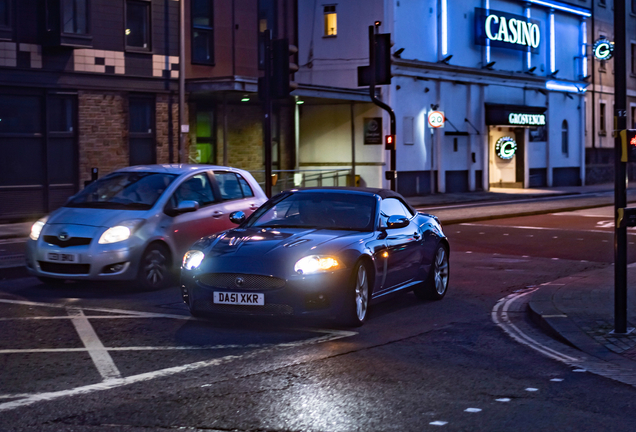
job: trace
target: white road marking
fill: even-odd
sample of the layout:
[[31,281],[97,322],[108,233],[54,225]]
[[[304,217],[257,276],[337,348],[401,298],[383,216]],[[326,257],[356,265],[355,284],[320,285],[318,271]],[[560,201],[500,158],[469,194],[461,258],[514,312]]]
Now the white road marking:
[[549,380],[552,382],[561,382],[564,380],[560,378],[553,378]]
[[498,402],[509,402],[512,400],[509,398],[500,398],[495,400]]
[[113,379],[99,383],[78,387],[72,389],[35,394],[22,399],[0,404],[0,412],[32,405],[39,402],[53,400],[78,395],[83,395],[116,388],[182,373],[189,372],[204,368],[223,364],[242,359],[250,358],[263,353],[280,349],[291,348],[337,340],[357,332],[334,332],[331,334],[323,335],[315,338],[299,341],[279,344],[252,351],[244,355],[230,355],[215,359],[208,360],[177,366],[131,376]]
[[439,426],[443,426],[449,423],[445,421],[434,421],[429,423],[430,425]]
[[[525,226],[496,225],[483,224],[473,223],[463,223],[459,225],[480,227],[501,228],[503,227],[510,228],[532,230],[561,231],[582,232],[589,232],[610,234],[614,235],[614,232],[609,230],[593,230],[595,229],[587,230],[566,230],[562,228],[541,227]],[[636,232],[628,232],[627,235],[636,235]],[[484,234],[482,231],[478,234]]]
[[481,412],[482,410],[478,408],[468,408],[463,411],[473,413]]
[[577,358],[571,357],[561,353],[540,343],[524,333],[516,326],[511,322],[508,316],[508,311],[512,303],[516,300],[532,293],[539,288],[532,288],[524,292],[510,295],[499,300],[494,307],[491,314],[493,321],[515,340],[523,344],[531,347],[545,355],[556,360],[568,363],[574,363],[580,360]]
[[63,353],[74,352],[101,351],[157,351],[180,350],[218,350],[227,349],[250,348],[260,348],[269,345],[265,344],[249,344],[245,345],[226,345],[204,346],[156,346],[158,347],[146,346],[116,347],[88,348],[52,348],[30,349],[6,349],[0,350],[0,354],[14,354],[37,353]]
[[536,388],[526,388],[525,390],[529,392],[536,392],[539,390]]
[[102,378],[106,381],[114,379],[121,378],[121,374],[115,364],[112,358],[104,346],[87,318],[86,318],[81,309],[73,308],[67,308],[68,314],[73,317],[72,322],[76,330]]
[[575,369],[571,372],[584,373],[582,372],[587,372],[587,370],[585,369]]
[[[236,360],[254,357],[259,354],[281,349],[286,349],[327,342],[356,335],[356,332],[341,330],[296,328],[291,330],[307,331],[320,334],[320,336],[304,340],[270,345],[259,344],[239,345],[224,345],[189,347],[122,347],[106,348],[99,340],[88,320],[89,316],[83,314],[83,310],[125,314],[121,316],[96,316],[91,318],[165,318],[190,320],[194,318],[179,315],[150,313],[116,309],[92,308],[80,308],[66,304],[41,303],[7,299],[0,299],[0,303],[17,304],[42,307],[65,308],[71,316],[62,318],[71,320],[75,325],[86,348],[19,350],[0,350],[1,353],[50,352],[89,352],[104,378],[103,382],[78,387],[66,390],[27,394],[0,394],[0,399],[18,399],[0,404],[0,412],[32,405],[39,402],[92,393],[111,389],[196,370],[207,367],[219,365]],[[227,348],[257,348],[247,353],[240,355],[230,355],[219,358],[182,365],[126,377],[121,377],[107,351],[157,350],[204,349],[225,349]],[[50,317],[31,317],[35,319]]]

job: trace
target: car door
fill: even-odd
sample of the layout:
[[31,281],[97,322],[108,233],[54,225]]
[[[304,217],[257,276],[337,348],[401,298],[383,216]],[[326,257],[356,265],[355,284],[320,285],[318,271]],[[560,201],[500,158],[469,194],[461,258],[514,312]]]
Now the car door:
[[[225,225],[218,222],[216,215],[222,212],[222,203],[213,191],[210,177],[208,172],[202,172],[186,178],[177,188],[171,197],[166,207],[166,213],[172,216],[169,234],[172,238],[178,254],[182,256],[193,243],[202,237],[225,229]],[[184,201],[198,201],[199,209],[192,212],[177,214],[173,210]]]
[[386,258],[387,262],[385,283],[383,285],[382,290],[390,290],[415,278],[417,269],[421,260],[422,254],[419,244],[421,239],[421,233],[414,221],[414,216],[406,206],[397,199],[389,197],[382,200],[380,207],[380,222],[386,226],[386,222],[389,216],[397,215],[409,218],[409,225],[402,228],[386,229],[385,245],[387,254]]
[[214,177],[221,200],[216,217],[218,218],[218,224],[226,229],[234,228],[236,226],[229,220],[229,216],[232,212],[239,211],[243,211],[247,217],[260,206],[261,202],[255,196],[254,192],[245,178],[239,174],[231,171],[215,170]]

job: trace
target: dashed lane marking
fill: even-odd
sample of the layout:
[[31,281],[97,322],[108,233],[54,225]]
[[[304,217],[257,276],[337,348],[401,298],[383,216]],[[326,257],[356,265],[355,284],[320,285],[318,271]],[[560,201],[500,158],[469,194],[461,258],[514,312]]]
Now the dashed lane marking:
[[[601,233],[610,234],[614,235],[614,231],[608,230],[571,230],[566,230],[562,228],[541,227],[525,226],[498,225],[483,224],[473,223],[462,223],[459,225],[468,226],[498,228],[506,227],[507,228],[534,230],[557,231],[585,232]],[[636,232],[628,232],[627,235],[636,235]],[[479,234],[484,234],[483,232],[479,232]]]

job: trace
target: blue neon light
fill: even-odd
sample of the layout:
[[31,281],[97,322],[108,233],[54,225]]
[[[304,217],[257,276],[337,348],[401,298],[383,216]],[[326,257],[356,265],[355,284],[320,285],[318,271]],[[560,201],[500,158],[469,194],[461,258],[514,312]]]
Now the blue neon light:
[[550,80],[546,82],[546,89],[556,91],[568,92],[577,93],[584,93],[586,90],[586,86],[574,84],[575,83]]
[[526,0],[530,3],[544,6],[558,10],[571,13],[577,15],[585,17],[591,17],[591,14],[588,10],[571,6],[561,3],[552,1],[540,0]]

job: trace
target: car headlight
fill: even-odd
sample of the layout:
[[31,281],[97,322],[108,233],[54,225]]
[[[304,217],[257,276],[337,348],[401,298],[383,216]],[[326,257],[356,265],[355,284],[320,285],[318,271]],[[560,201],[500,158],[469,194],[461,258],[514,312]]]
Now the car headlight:
[[190,250],[184,255],[183,262],[183,268],[187,270],[192,270],[198,268],[205,256],[203,252],[199,250]]
[[299,274],[311,274],[328,271],[332,271],[342,267],[342,266],[336,258],[329,256],[325,256],[312,255],[303,258],[296,262],[293,270]]
[[134,219],[136,220],[125,221],[117,225],[106,230],[101,236],[98,242],[100,244],[109,244],[123,241],[128,239],[132,235],[133,231],[144,219]]
[[43,228],[47,221],[49,217],[50,216],[44,216],[37,221],[32,225],[30,235],[29,237],[33,240],[38,240],[39,237]]

